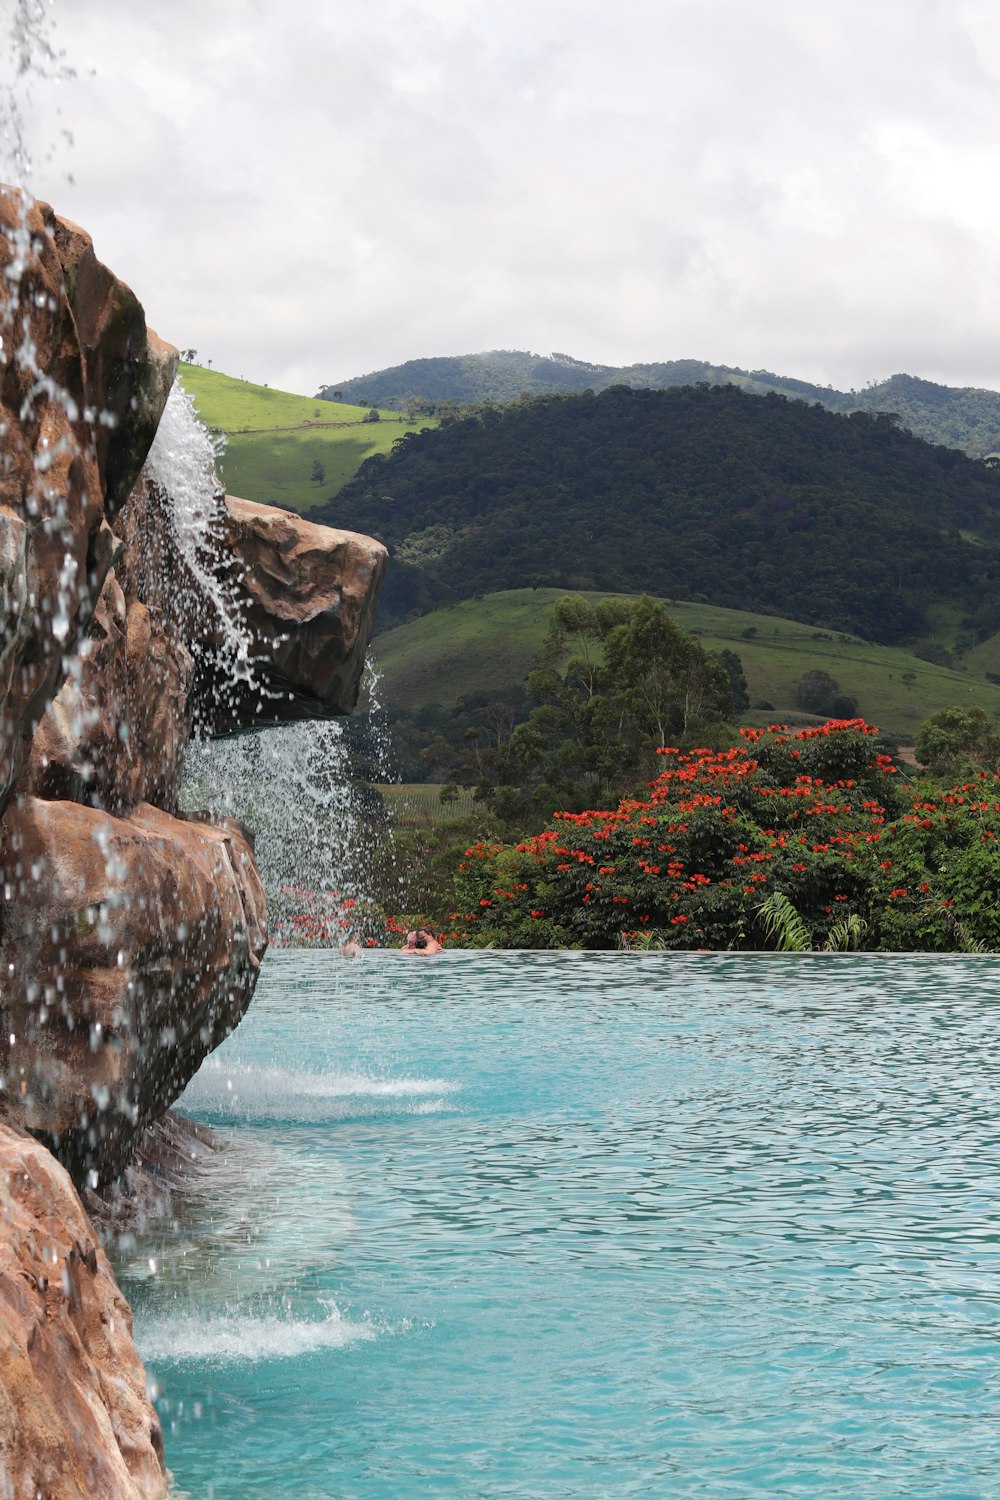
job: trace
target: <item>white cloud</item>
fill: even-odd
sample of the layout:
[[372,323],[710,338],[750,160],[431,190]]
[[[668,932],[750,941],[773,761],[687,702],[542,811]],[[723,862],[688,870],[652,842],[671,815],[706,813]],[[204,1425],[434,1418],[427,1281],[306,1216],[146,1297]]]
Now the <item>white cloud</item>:
[[[950,381],[1000,385],[1000,316],[992,292],[1000,242],[1000,206],[990,188],[1000,132],[1000,14],[984,0],[846,0],[825,9],[790,0],[561,0],[387,0],[367,9],[306,0],[174,0],[170,7],[138,7],[130,0],[54,0],[52,33],[77,75],[59,86],[36,80],[27,125],[36,146],[35,190],[92,232],[100,255],[137,290],[157,331],[234,373],[299,390],[413,357],[495,347],[555,348],[610,363],[695,356],[855,386],[900,369]],[[75,133],[71,151],[60,146],[61,125]]]

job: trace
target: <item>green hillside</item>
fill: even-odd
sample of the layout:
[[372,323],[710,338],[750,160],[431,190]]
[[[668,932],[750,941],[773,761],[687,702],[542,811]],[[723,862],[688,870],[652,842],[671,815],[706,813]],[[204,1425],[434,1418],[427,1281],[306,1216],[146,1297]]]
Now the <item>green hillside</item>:
[[[903,739],[911,739],[922,721],[945,705],[974,703],[1000,715],[1000,686],[986,681],[981,670],[954,670],[930,664],[898,648],[874,645],[854,637],[826,632],[786,619],[669,599],[667,607],[678,625],[712,651],[730,649],[741,657],[751,700],[749,719],[759,723],[762,703],[774,706],[764,714],[803,717],[794,706],[794,684],[807,671],[820,667],[858,700],[861,715]],[[487,692],[501,694],[522,684],[532,667],[546,631],[549,611],[562,591],[519,588],[451,605],[379,635],[373,649],[381,676],[380,698],[388,707],[413,713],[433,702],[453,709],[461,698]],[[586,593],[591,602],[606,595]]]
[[303,512],[332,500],[365,460],[376,454],[387,454],[400,435],[434,425],[427,417],[414,424],[395,412],[379,412],[379,420],[371,420],[371,408],[359,405],[333,404],[261,386],[195,365],[181,364],[178,376],[208,428],[224,436],[226,448],[218,468],[228,492],[262,503],[278,503]]
[[[929,643],[947,622],[952,648],[960,635],[1000,628],[1000,471],[910,436],[889,420],[860,413],[838,415],[800,401],[749,397],[731,387],[632,391],[619,386],[597,395],[562,395],[492,408],[401,441],[387,459],[368,461],[327,513],[329,520],[383,538],[400,562],[454,598],[530,585],[696,599],[733,609],[772,613],[890,644]],[[382,618],[386,626],[409,617],[389,580]]]
[[399,409],[415,399],[433,406],[442,403],[508,402],[524,395],[605,390],[616,383],[636,389],[663,389],[699,383],[733,384],[749,394],[764,395],[771,392],[824,405],[830,410],[896,414],[902,426],[929,442],[963,449],[975,458],[1000,451],[1000,392],[978,388],[952,388],[900,373],[860,390],[840,391],[762,369],[750,370],[688,359],[616,367],[579,361],[561,353],[545,356],[517,350],[496,350],[475,354],[416,359],[391,368],[322,387],[318,398],[356,400]]

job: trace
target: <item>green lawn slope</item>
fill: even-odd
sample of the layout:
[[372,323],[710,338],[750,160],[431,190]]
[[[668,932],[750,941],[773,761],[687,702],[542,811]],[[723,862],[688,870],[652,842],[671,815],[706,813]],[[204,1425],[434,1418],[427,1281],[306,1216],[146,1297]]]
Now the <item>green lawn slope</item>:
[[[182,363],[178,371],[182,387],[191,395],[202,421],[213,431],[224,436],[226,448],[218,467],[227,491],[253,501],[286,505],[302,513],[333,499],[357,471],[362,462],[375,454],[387,454],[400,435],[436,424],[428,418],[407,422],[399,412],[382,412],[378,422],[368,420],[370,408],[318,400],[261,386],[195,365]],[[324,472],[321,483],[313,478],[318,463]]]
[[[924,718],[950,704],[979,704],[989,712],[1000,711],[1000,686],[987,682],[979,666],[960,671],[932,665],[899,648],[880,646],[778,617],[731,610],[698,603],[665,601],[674,620],[710,650],[731,649],[741,656],[753,708],[747,719],[760,721],[762,702],[774,705],[764,716],[785,715],[794,710],[794,684],[806,671],[818,667],[837,679],[844,691],[857,697],[863,717],[904,739],[912,739]],[[463,695],[519,685],[533,666],[546,629],[550,607],[565,591],[550,589],[516,589],[453,604],[379,635],[372,648],[381,676],[380,699],[389,706],[413,711],[430,702],[452,708]],[[592,600],[609,596],[590,592],[583,596]]]

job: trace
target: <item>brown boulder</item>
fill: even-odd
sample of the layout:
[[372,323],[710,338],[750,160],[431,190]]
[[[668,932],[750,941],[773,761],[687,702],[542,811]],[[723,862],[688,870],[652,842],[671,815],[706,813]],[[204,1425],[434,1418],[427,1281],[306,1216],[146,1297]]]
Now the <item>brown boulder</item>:
[[4,978],[0,1062],[8,1112],[20,1124],[43,1137],[83,1182],[94,1171],[102,1182],[119,1174],[144,1128],[170,1108],[206,1055],[232,1031],[249,1004],[267,941],[264,897],[251,849],[238,825],[176,818],[144,803],[125,820],[75,803],[27,798],[7,809],[0,860],[5,905],[0,914],[0,974]]
[[105,521],[123,501],[138,474],[173,377],[177,354],[147,332],[142,310],[132,293],[97,262],[89,236],[15,190],[0,188],[0,425],[4,433],[4,464],[0,479],[0,814],[26,759],[28,742],[63,676],[63,662],[93,611],[111,560]]
[[148,453],[176,373],[179,352],[147,328],[142,306],[131,289],[97,259],[91,237],[83,229],[41,205],[62,267],[63,287],[73,316],[82,362],[82,385],[91,417],[91,435],[102,481],[107,515],[112,519],[133,489]]
[[[322,719],[350,713],[356,705],[387,556],[384,546],[365,535],[318,525],[290,512],[227,495],[219,497],[219,509],[206,546],[211,548],[210,568],[227,602],[229,622],[193,578],[170,529],[168,500],[155,485],[136,488],[116,526],[126,548],[118,570],[126,591],[164,617],[168,634],[196,641],[196,668],[192,696],[193,719],[204,732],[221,736],[244,729],[304,719]],[[234,672],[231,621],[235,620],[245,639],[252,672]]]
[[369,537],[309,522],[298,515],[226,495],[223,533],[229,550],[243,565],[235,580],[254,642],[258,691],[247,695],[236,708],[241,727],[300,719],[320,719],[348,713],[356,706],[367,647],[372,633],[378,593],[387,562],[386,548]]
[[66,1173],[43,1146],[9,1125],[0,1124],[0,1215],[5,1229],[0,1241],[0,1494],[55,1500],[158,1500],[167,1492],[161,1426],[147,1395],[145,1375],[132,1341],[130,1311],[115,1282],[106,1257]]
[[145,801],[171,812],[176,811],[185,750],[191,731],[189,700],[194,664],[185,643],[168,638],[159,616],[137,600],[127,601],[114,570],[107,576],[96,611],[80,644],[74,668],[47,709],[32,742],[26,789],[38,797],[83,803],[121,814]]

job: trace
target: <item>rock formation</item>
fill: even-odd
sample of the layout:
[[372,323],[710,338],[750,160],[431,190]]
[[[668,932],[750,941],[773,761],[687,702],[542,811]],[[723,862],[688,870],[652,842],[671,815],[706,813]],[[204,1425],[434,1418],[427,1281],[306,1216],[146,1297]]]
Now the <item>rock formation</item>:
[[156,1413],[147,1397],[145,1375],[131,1338],[131,1315],[66,1171],[37,1141],[8,1125],[0,1125],[0,1327],[4,1336],[0,1356],[0,1494],[63,1500],[152,1500],[165,1492],[162,1433]]
[[[54,1150],[90,1198],[114,1186],[203,1059],[236,1025],[250,1001],[267,941],[263,894],[248,833],[235,823],[179,813],[178,790],[193,724],[221,735],[263,723],[349,712],[356,700],[386,553],[377,543],[230,497],[212,497],[200,530],[178,524],[168,462],[145,463],[174,379],[176,354],[148,331],[137,299],[98,262],[88,237],[41,205],[0,194],[0,419],[5,431],[0,495],[0,1099],[11,1128],[0,1130],[0,1194],[6,1190],[0,1273],[0,1483],[29,1474],[22,1448],[4,1445],[10,1423],[38,1433],[39,1453],[65,1452],[65,1466],[36,1469],[45,1496],[155,1494],[162,1480],[155,1415],[118,1369],[119,1347],[107,1345],[113,1372],[103,1374],[95,1352],[106,1328],[105,1301],[87,1299],[110,1273],[74,1215],[83,1213],[55,1163],[18,1131],[25,1128]],[[69,1331],[32,1332],[41,1310],[71,1323],[98,1431],[33,1390],[29,1365],[43,1387],[55,1354],[73,1343]],[[37,1267],[61,1255],[65,1307],[53,1304],[53,1277]],[[124,1452],[132,1490],[110,1477]],[[95,1442],[90,1478],[78,1446]]]
[[63,660],[75,649],[83,622],[91,616],[109,567],[114,543],[108,525],[129,495],[147,453],[176,369],[177,355],[147,330],[142,309],[133,293],[97,262],[89,236],[47,208],[9,192],[0,194],[0,265],[5,301],[0,311],[3,361],[0,367],[0,422],[3,432],[3,463],[0,467],[0,814],[23,765],[34,729],[64,675]]

